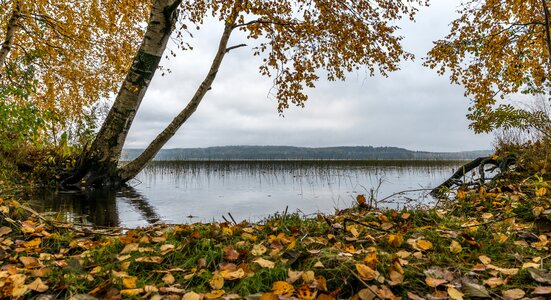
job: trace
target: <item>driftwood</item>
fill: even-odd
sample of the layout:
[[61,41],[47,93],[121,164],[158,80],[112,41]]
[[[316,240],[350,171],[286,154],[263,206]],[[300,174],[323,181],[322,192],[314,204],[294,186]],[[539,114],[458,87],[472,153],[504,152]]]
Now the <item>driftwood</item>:
[[[493,171],[497,169],[502,173],[508,170],[516,161],[516,156],[511,155],[501,159],[496,159],[492,157],[479,157],[463,165],[449,178],[430,192],[433,197],[441,197],[445,191],[450,189],[454,186],[459,186],[465,184],[462,179],[470,172],[478,168],[480,177],[478,181],[482,186],[488,179],[484,176],[486,171]],[[491,168],[486,170],[486,166],[490,165],[492,166]]]

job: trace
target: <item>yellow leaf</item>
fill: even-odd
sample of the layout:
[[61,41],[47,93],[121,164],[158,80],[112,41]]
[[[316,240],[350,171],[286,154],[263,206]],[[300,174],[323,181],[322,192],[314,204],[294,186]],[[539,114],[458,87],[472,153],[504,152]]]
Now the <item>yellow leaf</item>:
[[135,288],[131,289],[124,289],[120,291],[120,293],[122,296],[126,296],[130,297],[131,296],[135,296],[139,295],[139,294],[144,292],[145,291],[141,288]]
[[214,299],[219,298],[226,293],[225,292],[224,290],[215,290],[210,293],[206,293],[205,296],[208,299]]
[[537,197],[542,197],[547,194],[547,188],[545,187],[541,187],[535,191],[537,192],[535,193]]
[[391,285],[395,285],[400,284],[403,282],[404,277],[405,276],[400,273],[394,270],[392,270],[389,275],[390,279],[391,280],[389,284]]
[[255,263],[256,263],[261,266],[261,267],[270,269],[274,268],[275,264],[274,262],[262,258],[258,258],[253,261]]
[[449,248],[451,253],[457,254],[461,252],[462,251],[462,247],[457,241],[453,240]]
[[189,292],[185,294],[184,295],[182,299],[183,300],[200,300],[201,298],[202,297],[198,294],[194,292]]
[[139,244],[137,243],[129,243],[131,244],[127,244],[119,254],[126,254],[130,253],[134,251],[137,251],[139,247]]
[[123,286],[128,289],[132,289],[136,288],[137,281],[137,277],[135,276],[126,276],[128,277],[123,277],[122,280]]
[[277,281],[272,284],[272,290],[274,294],[279,295],[284,295],[293,293],[294,289],[294,287],[290,284],[284,281]]
[[224,278],[218,273],[214,273],[214,274],[211,279],[210,278],[209,284],[212,288],[216,290],[220,290],[223,287],[224,283]]
[[485,265],[487,265],[491,263],[491,259],[487,256],[486,255],[482,255],[478,257],[481,262]]
[[272,293],[265,293],[260,296],[259,300],[278,300],[279,298],[276,294]]
[[24,243],[24,247],[27,248],[36,248],[40,245],[42,240],[40,238],[36,238],[32,240]]
[[402,244],[403,240],[402,235],[398,233],[396,234],[389,234],[387,238],[389,244],[393,246],[394,247],[398,247]]
[[378,272],[363,264],[355,264],[357,272],[362,280],[366,280],[367,281],[372,280],[378,277]]
[[449,294],[450,299],[455,300],[463,300],[463,295],[465,295],[453,287],[452,288],[451,286],[447,288],[448,296]]
[[303,281],[308,284],[312,283],[315,279],[315,273],[312,271],[305,271],[304,273],[303,271],[302,277],[301,275]]
[[417,245],[420,249],[424,251],[429,250],[433,248],[433,246],[431,242],[426,240],[417,240]]
[[175,279],[173,275],[170,273],[165,274],[162,278],[162,280],[165,284],[169,285],[172,285],[175,281]]
[[264,245],[260,244],[258,245],[254,245],[252,251],[251,249],[251,254],[255,256],[260,256],[264,254],[267,250],[267,249]]
[[220,271],[220,275],[226,280],[232,281],[233,280],[241,279],[242,278],[246,275],[243,269],[241,268],[238,269],[234,271],[228,270],[224,270]]
[[374,269],[375,268],[378,261],[377,253],[375,252],[371,252],[367,254],[363,261],[369,267]]

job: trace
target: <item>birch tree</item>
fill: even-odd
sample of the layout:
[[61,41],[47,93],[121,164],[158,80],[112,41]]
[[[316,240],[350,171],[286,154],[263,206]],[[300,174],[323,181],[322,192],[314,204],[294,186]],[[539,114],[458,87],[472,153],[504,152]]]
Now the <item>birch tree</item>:
[[[344,80],[349,72],[364,68],[372,75],[379,74],[385,76],[399,68],[399,62],[403,59],[412,59],[413,55],[405,51],[400,44],[402,37],[397,34],[397,21],[403,18],[413,19],[418,7],[427,4],[422,0],[405,0],[399,1],[377,0],[238,0],[228,1],[154,0],[152,4],[148,24],[140,46],[109,113],[87,155],[85,161],[63,184],[116,185],[133,178],[155,155],[195,111],[213,84],[224,58],[237,48],[250,47],[253,56],[261,56],[263,62],[259,67],[259,74],[273,78],[275,94],[280,112],[292,105],[303,106],[307,99],[307,89],[314,88],[323,70],[327,80]],[[159,64],[171,35],[185,40],[187,28],[200,26],[207,17],[216,18],[224,29],[217,46],[217,50],[208,73],[188,103],[174,119],[154,140],[137,159],[122,167],[118,164],[123,145],[136,113]],[[247,35],[247,44],[230,44],[232,33],[239,30]]]

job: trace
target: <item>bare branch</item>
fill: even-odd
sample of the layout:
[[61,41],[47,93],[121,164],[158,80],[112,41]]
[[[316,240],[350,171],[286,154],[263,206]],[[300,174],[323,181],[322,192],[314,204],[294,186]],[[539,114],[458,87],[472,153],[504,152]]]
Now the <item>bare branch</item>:
[[241,44],[237,45],[226,48],[225,53],[227,53],[232,50],[242,47],[246,47],[248,45],[244,44]]

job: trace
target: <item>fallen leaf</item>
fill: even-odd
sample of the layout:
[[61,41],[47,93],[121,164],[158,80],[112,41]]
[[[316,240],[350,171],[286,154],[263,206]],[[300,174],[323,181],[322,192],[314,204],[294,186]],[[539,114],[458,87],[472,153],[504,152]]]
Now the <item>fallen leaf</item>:
[[162,278],[162,280],[165,284],[169,285],[172,285],[175,281],[175,279],[173,275],[170,273],[165,274]]
[[44,284],[42,280],[39,278],[37,278],[31,283],[27,285],[28,289],[42,293],[43,292],[47,291],[49,288],[48,286]]
[[284,281],[277,281],[272,284],[272,290],[274,294],[279,295],[284,295],[293,293],[294,289],[294,287],[290,284]]
[[551,294],[551,286],[537,286],[532,293],[538,295],[544,295]]
[[532,268],[538,269],[540,265],[536,263],[532,262],[527,262],[522,265],[521,269]]
[[163,257],[155,256],[143,256],[145,257],[140,257],[134,260],[137,262],[148,263],[160,263],[163,261]]
[[429,250],[433,248],[433,244],[429,241],[425,240],[417,240],[417,243],[416,243],[420,250],[425,251]]
[[219,273],[215,273],[212,277],[209,282],[209,284],[212,288],[216,290],[220,290],[223,287],[224,283],[224,279]]
[[378,261],[377,253],[375,252],[371,252],[367,254],[363,261],[369,267],[374,269],[375,268]]
[[316,294],[315,292],[313,293],[309,287],[307,286],[309,285],[304,284],[297,289],[296,292],[297,295],[299,300],[311,300],[315,298]]
[[198,294],[194,292],[188,292],[190,293],[185,293],[183,297],[182,296],[182,300],[201,300],[201,295]]
[[40,265],[38,260],[37,259],[33,257],[29,257],[23,256],[24,257],[19,257],[19,259],[24,266],[27,269],[36,267]]
[[128,277],[123,277],[122,280],[123,286],[128,289],[132,289],[136,288],[137,281],[137,277],[135,276],[126,276]]
[[376,298],[377,296],[377,294],[373,293],[379,289],[375,286],[371,286],[373,287],[363,289],[358,292],[358,295],[359,299],[364,300],[372,300]]
[[321,261],[316,262],[313,266],[315,268],[323,268],[325,267]]
[[447,282],[447,280],[443,279],[438,279],[430,277],[426,277],[425,281],[428,286],[435,288],[438,286]]
[[120,291],[120,295],[127,296],[136,296],[144,292],[144,289],[142,288],[134,288],[132,289],[124,289]]
[[138,250],[139,246],[139,244],[137,243],[129,243],[131,244],[127,244],[119,254],[127,254]]
[[239,253],[231,246],[226,246],[223,248],[224,256],[223,254],[224,259],[231,261],[234,261],[238,259],[239,255]]
[[254,245],[253,248],[250,253],[255,256],[260,256],[266,253],[267,249],[264,245],[260,244],[256,245]]
[[219,298],[226,293],[225,292],[224,290],[215,290],[209,293],[204,294],[204,296],[208,299],[214,299]]
[[226,280],[230,281],[240,279],[246,276],[245,271],[241,268],[238,269],[234,271],[226,270],[224,270],[220,271],[220,275]]
[[315,278],[315,273],[312,271],[304,271],[301,277],[303,281],[304,282],[308,284],[314,282]]
[[266,293],[262,294],[259,298],[259,300],[277,300],[279,299],[277,295],[273,293]]
[[405,276],[400,273],[394,270],[392,270],[389,275],[391,281],[389,283],[391,286],[395,285],[400,284],[403,282],[404,277]]
[[26,242],[23,244],[25,248],[36,248],[41,244],[42,240],[40,238],[36,238],[30,241]]
[[425,300],[425,298],[423,298],[413,293],[408,291],[407,294],[408,298],[411,300]]
[[451,253],[457,254],[461,252],[462,251],[462,247],[457,241],[453,240],[451,243],[449,248]]
[[542,283],[551,284],[551,272],[547,271],[549,270],[544,270],[532,268],[528,268],[527,270],[530,274],[532,278],[538,282]]
[[451,286],[447,288],[447,292],[450,298],[450,299],[455,300],[463,300],[463,296],[465,295],[453,287],[452,288]]
[[387,238],[388,243],[392,246],[397,248],[398,247],[402,245],[403,239],[401,234],[397,233],[398,234],[389,234]]
[[0,237],[4,235],[8,234],[12,232],[12,229],[8,227],[2,226],[4,227],[0,227]]
[[505,284],[505,281],[501,278],[494,277],[488,279],[483,282],[484,284],[489,286],[491,288],[495,288],[497,287]]
[[479,260],[485,265],[486,265],[490,264],[492,260],[489,257],[485,255],[482,255],[478,257]]
[[255,263],[256,263],[262,267],[265,268],[271,269],[275,267],[275,263],[271,261],[262,258],[258,258],[253,261]]
[[288,269],[288,277],[286,281],[291,284],[295,282],[299,279],[300,279],[303,273],[302,271],[293,271],[290,269]]
[[512,300],[519,299],[523,298],[525,296],[525,292],[521,289],[516,288],[516,289],[507,290],[502,292],[503,297],[508,300]]
[[355,264],[357,272],[358,272],[360,278],[363,280],[369,281],[374,279],[378,277],[379,273],[378,272],[363,264]]
[[491,298],[491,297],[488,291],[482,286],[477,284],[464,281],[463,282],[463,292],[464,290],[466,296],[472,297],[485,298]]

